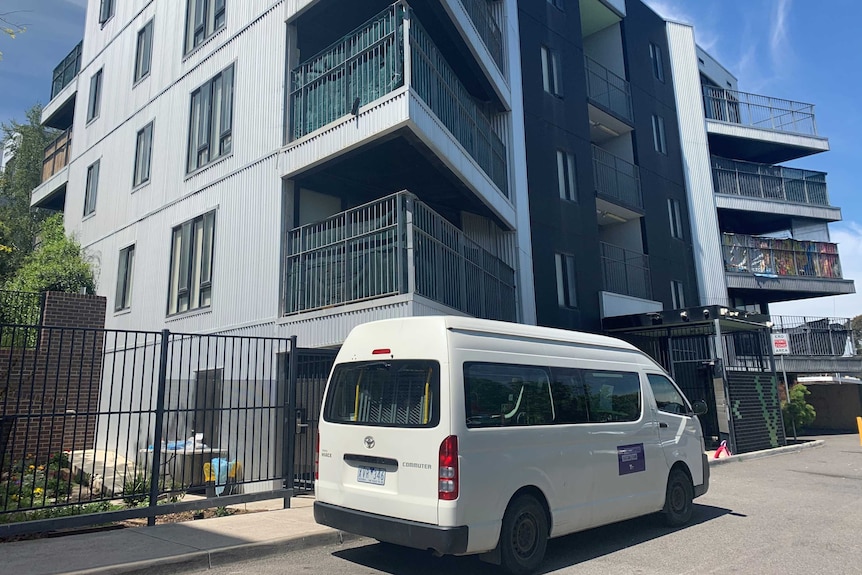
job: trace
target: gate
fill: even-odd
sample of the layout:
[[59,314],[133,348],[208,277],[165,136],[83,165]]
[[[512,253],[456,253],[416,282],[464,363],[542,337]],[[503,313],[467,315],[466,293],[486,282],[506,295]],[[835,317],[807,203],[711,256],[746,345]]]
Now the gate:
[[315,456],[319,422],[325,386],[338,350],[318,349],[297,349],[296,399],[294,421],[296,429],[294,457],[294,480],[293,487],[295,493],[311,493],[314,489],[314,480]]

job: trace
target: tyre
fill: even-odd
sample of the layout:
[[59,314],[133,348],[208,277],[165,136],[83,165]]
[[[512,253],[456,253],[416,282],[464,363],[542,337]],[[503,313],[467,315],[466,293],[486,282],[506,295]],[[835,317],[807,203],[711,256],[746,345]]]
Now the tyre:
[[691,480],[685,472],[678,468],[674,468],[669,475],[666,493],[666,498],[663,513],[665,523],[669,526],[674,527],[678,527],[684,525],[690,521],[693,510],[693,498],[694,492]]
[[501,564],[506,571],[513,575],[527,575],[535,571],[543,560],[547,545],[548,531],[548,519],[543,507],[536,498],[530,495],[522,495],[512,502],[506,512],[503,519],[499,545],[500,549]]

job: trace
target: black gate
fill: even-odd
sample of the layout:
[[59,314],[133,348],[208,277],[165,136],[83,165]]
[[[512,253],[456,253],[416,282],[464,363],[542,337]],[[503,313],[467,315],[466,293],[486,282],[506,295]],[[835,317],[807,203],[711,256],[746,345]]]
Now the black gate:
[[314,462],[319,421],[325,386],[338,350],[320,349],[298,349],[297,358],[296,403],[294,418],[296,429],[294,457],[294,493],[308,493],[314,490]]

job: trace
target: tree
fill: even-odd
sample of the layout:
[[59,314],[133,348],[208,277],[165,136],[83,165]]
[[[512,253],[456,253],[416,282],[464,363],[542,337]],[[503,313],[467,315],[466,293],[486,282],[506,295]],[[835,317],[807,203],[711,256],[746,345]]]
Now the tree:
[[45,149],[55,136],[56,132],[41,125],[41,106],[37,104],[27,111],[27,123],[12,122],[2,126],[6,139],[13,138],[13,157],[0,177],[0,223],[3,235],[0,243],[11,249],[11,252],[2,254],[3,265],[0,265],[0,283],[7,281],[21,265],[34,248],[36,238],[40,225],[50,212],[30,207],[31,192],[41,183],[44,154]]
[[862,315],[857,315],[850,320],[850,326],[852,334],[854,349],[858,352],[862,352]]
[[[11,21],[12,16],[16,12],[8,12],[6,13],[0,13],[0,31],[12,39],[15,39],[17,35],[26,31],[26,27]],[[2,60],[2,52],[0,52],[0,60]]]
[[797,384],[790,388],[789,401],[783,403],[782,408],[782,414],[784,418],[785,430],[793,429],[793,424],[797,430],[813,423],[816,417],[816,412],[813,406],[806,401],[805,397],[811,393],[805,385]]
[[12,279],[6,282],[4,289],[12,291],[33,292],[58,291],[72,293],[77,293],[83,290],[89,294],[95,294],[95,278],[93,268],[84,251],[76,239],[65,235],[63,224],[62,214],[56,214],[46,219],[40,228],[40,246],[26,258],[23,264]]

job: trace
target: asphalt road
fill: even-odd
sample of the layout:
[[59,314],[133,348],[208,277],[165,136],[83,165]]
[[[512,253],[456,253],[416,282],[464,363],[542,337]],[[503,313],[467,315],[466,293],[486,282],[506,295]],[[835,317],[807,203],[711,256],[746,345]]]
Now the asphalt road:
[[[862,573],[862,448],[857,435],[825,436],[826,446],[796,453],[712,467],[711,491],[697,501],[693,523],[676,531],[662,526],[656,517],[643,517],[550,541],[542,573],[569,574],[682,574],[686,573],[815,574]],[[474,558],[434,557],[428,553],[387,546],[365,539],[338,546],[310,549],[202,571],[200,575],[312,573],[341,574],[432,574],[471,575],[500,574],[499,570]]]

